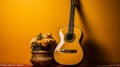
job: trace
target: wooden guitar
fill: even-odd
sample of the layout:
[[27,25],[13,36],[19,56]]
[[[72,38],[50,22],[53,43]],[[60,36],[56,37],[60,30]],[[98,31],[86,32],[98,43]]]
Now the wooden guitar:
[[83,51],[81,46],[80,41],[82,34],[82,32],[80,28],[76,26],[74,26],[74,16],[75,8],[76,0],[71,0],[71,7],[70,16],[69,25],[70,26],[61,28],[59,32],[60,40],[59,44],[57,46],[54,51],[54,58],[57,63],[64,65],[75,65],[81,62],[83,58]]

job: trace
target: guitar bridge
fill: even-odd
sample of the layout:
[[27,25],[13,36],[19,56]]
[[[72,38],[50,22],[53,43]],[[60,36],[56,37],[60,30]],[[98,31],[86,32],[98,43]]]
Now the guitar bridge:
[[77,53],[77,50],[61,50],[61,52],[66,53]]

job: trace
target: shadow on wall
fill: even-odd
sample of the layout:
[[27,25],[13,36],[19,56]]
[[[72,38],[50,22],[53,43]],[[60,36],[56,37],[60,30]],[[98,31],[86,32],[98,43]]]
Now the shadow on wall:
[[98,43],[97,43],[93,40],[88,39],[84,42],[83,47],[84,53],[84,57],[83,64],[106,64],[106,57],[104,56],[106,56],[103,50],[98,46],[100,44]]
[[[84,57],[82,64],[106,64],[106,60],[105,56],[106,56],[104,52],[99,46],[100,44],[93,40],[94,39],[87,38],[85,42],[83,43]],[[82,5],[80,0],[76,0],[78,1],[76,6],[77,8],[77,10],[82,21],[85,28],[86,28],[88,35],[86,36],[90,36],[89,33],[90,32],[89,28],[87,24],[87,22],[84,15],[82,8]]]

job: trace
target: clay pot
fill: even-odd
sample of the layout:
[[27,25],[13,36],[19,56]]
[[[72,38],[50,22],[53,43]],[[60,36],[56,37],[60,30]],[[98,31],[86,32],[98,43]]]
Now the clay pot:
[[52,62],[52,58],[49,54],[49,51],[41,50],[37,51],[32,52],[32,56],[30,60],[33,65],[33,67],[38,67],[43,66],[41,67],[45,66],[43,67],[48,67],[48,64],[49,66]]

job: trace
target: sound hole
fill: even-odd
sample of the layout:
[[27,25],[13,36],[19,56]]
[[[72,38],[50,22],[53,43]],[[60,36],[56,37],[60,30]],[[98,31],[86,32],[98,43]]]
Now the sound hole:
[[67,42],[71,42],[74,41],[75,37],[75,35],[73,34],[68,33],[65,35],[65,39]]
[[73,34],[69,34],[66,36],[67,40],[72,40],[73,38]]

